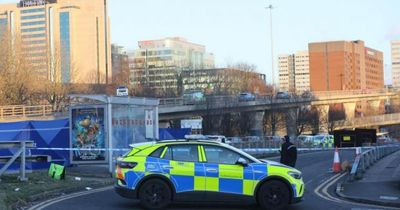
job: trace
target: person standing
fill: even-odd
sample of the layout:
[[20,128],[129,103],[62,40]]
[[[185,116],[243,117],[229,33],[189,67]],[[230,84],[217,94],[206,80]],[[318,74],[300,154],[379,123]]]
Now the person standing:
[[295,166],[297,159],[297,150],[296,146],[292,143],[291,144],[289,136],[286,135],[284,138],[284,142],[281,147],[281,157],[280,162],[283,164],[293,167],[295,167]]

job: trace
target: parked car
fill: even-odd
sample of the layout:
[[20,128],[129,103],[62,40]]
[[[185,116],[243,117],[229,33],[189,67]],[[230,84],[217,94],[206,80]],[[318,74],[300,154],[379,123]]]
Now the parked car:
[[124,86],[119,86],[116,90],[116,95],[118,96],[122,96],[120,97],[124,96],[128,96],[129,95],[128,92],[128,88]]
[[123,156],[118,158],[115,173],[115,191],[122,197],[139,200],[142,207],[146,209],[165,209],[173,202],[191,202],[195,204],[199,202],[220,202],[231,203],[236,200],[241,203],[258,204],[264,210],[279,209],[290,209],[289,205],[302,201],[305,189],[302,174],[299,170],[268,160],[260,160],[240,150],[225,144],[212,141],[185,141],[179,140],[177,141],[168,141],[150,142],[133,145],[131,151]]
[[233,143],[241,143],[242,141],[243,140],[239,137],[227,137],[227,140]]
[[313,141],[313,136],[309,135],[299,135],[296,140],[299,142],[306,144],[311,144]]
[[313,98],[313,95],[311,91],[304,91],[301,95],[302,98]]
[[186,91],[183,95],[183,104],[186,105],[192,105],[200,103],[204,101],[205,101],[205,99],[203,91],[199,90],[189,90],[191,91]]
[[285,91],[286,92],[277,92],[276,97],[276,99],[290,99],[290,94],[289,93]]
[[267,141],[281,142],[282,141],[282,137],[278,136],[266,136],[263,138]]
[[228,141],[226,137],[222,135],[205,135],[209,141],[210,140],[216,141],[222,143],[226,143],[228,144],[232,142]]
[[256,97],[253,93],[247,92],[242,92],[244,93],[240,93],[239,97],[239,101],[255,101]]

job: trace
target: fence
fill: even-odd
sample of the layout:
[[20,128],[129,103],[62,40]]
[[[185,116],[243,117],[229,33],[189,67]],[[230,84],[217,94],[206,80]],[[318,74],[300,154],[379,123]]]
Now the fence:
[[364,172],[375,163],[379,160],[388,155],[394,152],[399,150],[399,145],[390,145],[386,146],[382,146],[374,147],[364,152],[357,156],[355,160],[352,168],[350,174],[350,180],[359,179],[363,178],[362,177]]
[[53,110],[51,105],[46,105],[28,106],[17,105],[13,106],[0,106],[0,119],[19,118],[37,117],[44,116],[48,116],[53,114]]

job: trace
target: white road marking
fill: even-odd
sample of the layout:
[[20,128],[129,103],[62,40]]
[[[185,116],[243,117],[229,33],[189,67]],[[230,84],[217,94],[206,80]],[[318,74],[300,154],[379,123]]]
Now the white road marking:
[[79,192],[68,195],[62,196],[64,197],[59,197],[48,200],[35,205],[27,209],[30,210],[41,210],[49,206],[62,201],[77,197],[85,195],[91,194],[108,190],[113,189],[113,186],[109,186],[107,187],[101,188],[88,191]]
[[399,198],[400,197],[392,196],[380,196],[379,199],[388,200],[398,200]]
[[[331,177],[327,180],[321,184],[316,188],[315,187],[314,193],[318,196],[324,199],[332,202],[339,203],[344,204],[342,203],[353,205],[370,207],[384,209],[400,209],[400,208],[388,207],[380,206],[376,205],[359,203],[345,200],[339,199],[341,198],[334,197],[328,193],[328,188],[331,186],[344,176],[348,174],[346,173],[342,173],[344,174],[337,174]],[[319,192],[320,190],[321,192],[321,193]]]

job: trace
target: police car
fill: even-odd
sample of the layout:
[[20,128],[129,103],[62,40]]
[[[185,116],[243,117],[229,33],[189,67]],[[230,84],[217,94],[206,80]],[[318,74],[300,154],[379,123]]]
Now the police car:
[[117,160],[116,173],[117,182],[115,188],[117,193],[125,198],[139,199],[142,206],[147,209],[162,209],[166,207],[172,202],[226,202],[233,203],[256,202],[264,209],[272,210],[285,209],[287,205],[301,201],[304,191],[304,185],[301,172],[288,166],[272,161],[261,161],[242,151],[223,143],[203,140],[175,140],[169,141],[151,142],[131,145],[132,150]]

